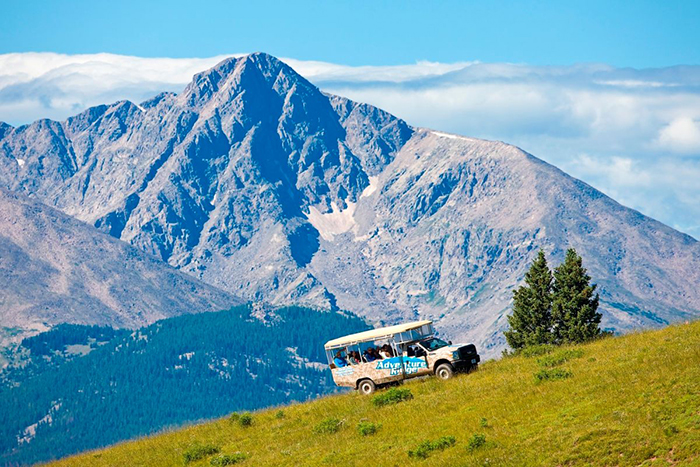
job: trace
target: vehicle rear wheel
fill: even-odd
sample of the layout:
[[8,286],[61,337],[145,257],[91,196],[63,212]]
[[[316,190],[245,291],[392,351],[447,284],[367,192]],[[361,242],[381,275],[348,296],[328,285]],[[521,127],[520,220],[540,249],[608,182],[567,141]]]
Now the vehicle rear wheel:
[[364,395],[369,395],[375,392],[376,386],[374,382],[370,379],[365,379],[360,382],[358,386],[358,390]]
[[451,379],[454,375],[454,370],[452,366],[448,363],[441,363],[437,368],[435,372],[436,376],[442,380],[446,380]]

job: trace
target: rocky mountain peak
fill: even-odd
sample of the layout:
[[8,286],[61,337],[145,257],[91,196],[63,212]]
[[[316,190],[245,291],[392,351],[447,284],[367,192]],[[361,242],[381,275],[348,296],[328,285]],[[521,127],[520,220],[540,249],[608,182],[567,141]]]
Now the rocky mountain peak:
[[3,122],[0,121],[0,139],[4,138],[4,137],[9,131],[13,129],[13,127],[7,123]]
[[244,56],[228,58],[220,62],[210,69],[195,75],[192,81],[185,89],[183,93],[184,98],[191,106],[198,106],[210,101],[215,95],[219,94],[216,104],[221,105],[224,101],[234,99],[238,95],[245,92],[261,97],[272,91],[282,98],[293,88],[304,88],[308,93],[318,92],[317,88],[295,72],[292,68],[273,56],[263,53],[255,53]]

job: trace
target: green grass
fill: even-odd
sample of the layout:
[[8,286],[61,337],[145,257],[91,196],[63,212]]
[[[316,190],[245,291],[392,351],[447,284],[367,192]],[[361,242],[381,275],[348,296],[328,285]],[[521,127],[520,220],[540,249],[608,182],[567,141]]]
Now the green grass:
[[549,354],[542,357],[537,360],[538,364],[543,367],[555,367],[567,362],[572,359],[579,358],[583,356],[583,349],[563,349],[553,353]]
[[[434,378],[413,380],[402,387],[410,390],[414,398],[376,408],[371,398],[353,392],[286,407],[282,418],[278,408],[255,412],[253,425],[244,427],[223,419],[113,446],[104,450],[85,453],[56,463],[61,466],[183,466],[184,453],[194,446],[215,446],[220,452],[191,461],[187,466],[207,466],[220,456],[232,456],[240,466],[374,466],[600,466],[700,466],[700,321],[656,331],[605,339],[583,346],[573,346],[528,357],[521,355],[483,364],[479,371],[444,382]],[[562,370],[570,373],[570,377],[537,382],[533,376],[542,370]],[[363,436],[356,427],[368,420],[382,427],[370,436]],[[553,366],[537,361],[545,355],[565,359]],[[314,430],[319,426],[336,428]],[[408,456],[420,450],[421,455]]]
[[319,435],[328,434],[332,434],[336,433],[341,430],[344,424],[343,420],[340,420],[336,418],[330,417],[323,420],[313,428],[313,433]]

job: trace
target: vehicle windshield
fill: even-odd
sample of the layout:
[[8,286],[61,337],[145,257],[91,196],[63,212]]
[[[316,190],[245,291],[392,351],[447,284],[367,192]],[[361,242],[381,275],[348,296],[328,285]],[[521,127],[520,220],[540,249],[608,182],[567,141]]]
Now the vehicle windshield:
[[438,338],[431,338],[420,342],[421,345],[426,349],[430,351],[436,350],[449,345],[448,343]]

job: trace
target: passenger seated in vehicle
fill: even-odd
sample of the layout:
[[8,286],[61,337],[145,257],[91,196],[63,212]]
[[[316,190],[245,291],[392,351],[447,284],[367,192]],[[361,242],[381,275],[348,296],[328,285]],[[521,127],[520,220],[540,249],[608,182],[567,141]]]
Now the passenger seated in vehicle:
[[374,354],[374,348],[370,347],[364,351],[363,356],[365,361],[367,362],[371,362],[376,360],[376,358]]
[[381,348],[379,352],[379,353],[381,357],[386,359],[391,358],[394,356],[391,348],[388,344],[384,344]]
[[380,353],[378,349],[376,348],[372,348],[371,350],[372,354],[375,358],[375,360],[380,360],[384,358]]
[[339,368],[347,366],[348,364],[346,360],[342,355],[342,351],[338,351],[335,355],[334,360],[333,360],[335,365]]
[[348,352],[348,359],[351,364],[357,364],[361,363],[359,352],[355,351],[352,351]]

